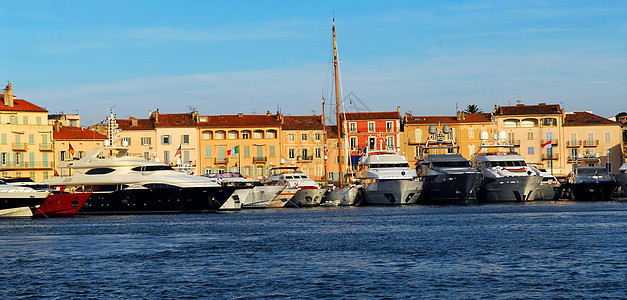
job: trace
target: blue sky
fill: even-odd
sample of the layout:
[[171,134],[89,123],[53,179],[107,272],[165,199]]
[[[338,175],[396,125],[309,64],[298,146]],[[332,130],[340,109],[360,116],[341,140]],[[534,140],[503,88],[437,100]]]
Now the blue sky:
[[321,113],[321,97],[332,98],[332,71],[330,61],[332,57],[331,22],[335,15],[344,96],[349,95],[347,110],[394,111],[399,105],[402,113],[408,111],[415,115],[454,115],[456,105],[461,109],[472,103],[489,112],[496,105],[516,104],[517,99],[526,104],[559,103],[568,111],[588,110],[606,117],[627,110],[627,1],[178,1],[8,1],[0,0],[0,34],[3,38],[0,65],[1,80],[12,82],[16,95],[48,109],[52,113],[80,113],[85,126],[104,120],[110,106],[114,106],[119,117],[147,117],[148,111],[159,108],[162,113],[188,112],[194,107],[202,114],[223,114],[276,112],[278,106],[287,115]]

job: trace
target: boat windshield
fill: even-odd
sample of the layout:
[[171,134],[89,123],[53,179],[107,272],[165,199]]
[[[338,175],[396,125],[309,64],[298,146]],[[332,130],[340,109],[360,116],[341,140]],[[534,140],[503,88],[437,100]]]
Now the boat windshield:
[[409,168],[409,164],[407,163],[371,163],[370,166],[370,168]]
[[490,167],[498,167],[496,166],[505,167],[513,167],[526,166],[526,163],[523,161],[492,161],[488,163]]
[[141,166],[135,167],[130,170],[135,171],[147,172],[152,171],[175,170],[171,167],[166,165],[155,165],[153,166]]
[[607,169],[600,167],[596,168],[583,168],[577,169],[577,174],[579,175],[588,176],[603,175],[608,174]]
[[466,161],[452,161],[446,162],[442,161],[444,162],[433,162],[433,166],[436,167],[444,167],[444,168],[448,167],[452,168],[453,167],[470,167],[470,163]]

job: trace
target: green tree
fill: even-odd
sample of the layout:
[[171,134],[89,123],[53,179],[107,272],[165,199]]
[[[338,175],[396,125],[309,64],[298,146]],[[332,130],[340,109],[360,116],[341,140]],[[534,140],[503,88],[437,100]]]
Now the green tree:
[[465,112],[470,113],[481,113],[483,112],[477,105],[473,104],[466,106]]

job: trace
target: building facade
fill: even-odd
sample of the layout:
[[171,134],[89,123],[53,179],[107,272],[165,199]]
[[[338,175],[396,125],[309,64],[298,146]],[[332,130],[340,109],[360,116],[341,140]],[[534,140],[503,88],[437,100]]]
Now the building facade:
[[[66,161],[76,160],[82,158],[96,149],[104,146],[104,142],[107,138],[106,136],[91,130],[80,127],[66,126],[61,126],[60,122],[56,122],[53,129],[54,146],[56,159],[58,163]],[[67,173],[69,169],[59,169],[55,167],[55,173],[64,176],[72,175]]]
[[325,162],[324,158],[325,146],[325,134],[322,116],[285,116],[282,118],[281,131],[281,138],[283,147],[281,149],[281,157],[285,159],[286,164],[298,166],[302,172],[315,181],[322,182],[325,180]]

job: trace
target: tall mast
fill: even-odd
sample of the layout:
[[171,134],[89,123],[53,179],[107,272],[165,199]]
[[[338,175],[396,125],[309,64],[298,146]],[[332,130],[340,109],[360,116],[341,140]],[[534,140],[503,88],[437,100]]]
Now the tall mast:
[[337,45],[335,31],[334,18],[332,27],[333,37],[333,43],[334,59],[333,63],[334,67],[335,91],[336,101],[336,111],[338,134],[338,147],[339,169],[339,187],[342,187],[343,183],[343,178],[342,174],[343,168],[343,164],[341,155],[342,151],[342,133],[343,125],[341,124],[340,111],[339,83],[338,68],[339,63],[338,58]]

